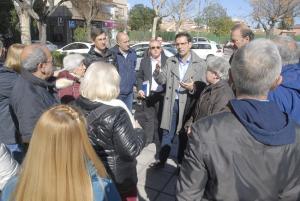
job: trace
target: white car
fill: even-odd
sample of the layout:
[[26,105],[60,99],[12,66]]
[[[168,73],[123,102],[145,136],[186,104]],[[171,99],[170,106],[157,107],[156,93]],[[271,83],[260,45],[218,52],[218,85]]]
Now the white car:
[[205,60],[210,56],[215,56],[222,57],[223,55],[223,50],[221,46],[215,42],[213,41],[209,41],[211,42],[199,42],[193,43],[192,48],[191,48],[193,52],[197,54],[200,58]]
[[75,42],[71,43],[57,50],[58,52],[62,53],[71,54],[75,53],[82,54],[86,54],[88,53],[90,49],[92,44],[91,43],[81,42]]
[[[57,45],[54,44],[49,41],[46,41],[46,47],[48,48],[50,52],[54,51],[58,49]],[[33,45],[35,43],[40,43],[40,41],[38,40],[32,40]]]

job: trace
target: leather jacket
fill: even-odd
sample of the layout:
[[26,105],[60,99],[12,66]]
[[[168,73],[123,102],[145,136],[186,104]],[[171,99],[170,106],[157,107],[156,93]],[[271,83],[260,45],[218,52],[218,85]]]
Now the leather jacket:
[[[145,142],[145,137],[143,129],[134,129],[127,113],[122,107],[112,106],[105,105],[103,113],[94,121],[88,126],[89,137],[96,152],[106,167],[108,172],[115,182],[120,193],[131,189],[129,187],[135,187],[137,183],[136,158],[143,149]],[[80,108],[86,117],[94,110],[105,104],[98,102],[93,102],[81,96],[74,102],[74,105]]]

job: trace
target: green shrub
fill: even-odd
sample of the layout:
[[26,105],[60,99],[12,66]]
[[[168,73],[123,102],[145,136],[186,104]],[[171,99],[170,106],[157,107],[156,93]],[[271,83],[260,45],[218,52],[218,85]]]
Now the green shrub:
[[53,65],[59,69],[61,69],[63,66],[63,59],[66,55],[65,53],[61,53],[57,51],[54,51],[50,54],[52,54],[53,61]]
[[74,41],[79,42],[79,41],[82,42],[87,42],[86,38],[87,32],[86,28],[84,27],[77,27],[74,31]]

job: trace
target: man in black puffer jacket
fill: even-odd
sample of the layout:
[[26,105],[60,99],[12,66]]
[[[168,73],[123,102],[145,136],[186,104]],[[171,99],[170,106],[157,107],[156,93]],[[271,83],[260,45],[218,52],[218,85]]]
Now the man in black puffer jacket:
[[91,31],[91,38],[94,44],[89,51],[84,61],[85,66],[88,67],[94,62],[101,61],[112,64],[113,65],[117,68],[116,57],[111,50],[107,48],[107,34],[105,31],[105,30],[94,27],[93,27]]
[[137,183],[136,158],[142,150],[145,144],[145,135],[139,124],[133,120],[133,118],[126,106],[121,100],[116,99],[119,92],[119,84],[120,78],[117,71],[112,65],[101,62],[96,62],[89,67],[81,83],[80,97],[72,104],[80,108],[87,118],[88,126],[88,133],[92,144],[96,152],[101,159],[105,166],[107,171],[114,181],[123,200],[129,197],[137,197]]

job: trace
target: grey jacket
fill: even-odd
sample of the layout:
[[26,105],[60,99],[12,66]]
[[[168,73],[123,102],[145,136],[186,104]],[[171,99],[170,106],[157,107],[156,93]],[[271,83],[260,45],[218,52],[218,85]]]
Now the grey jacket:
[[189,139],[189,144],[186,151],[180,175],[177,184],[177,193],[176,197],[178,201],[200,201],[211,200],[234,201],[273,201],[277,200],[292,201],[296,201],[300,200],[300,127],[296,124],[296,136],[295,143],[281,146],[267,146],[257,141],[250,135],[246,129],[231,112],[224,112],[201,119],[192,125],[192,134]]
[[[187,99],[187,95],[188,91],[183,89],[184,88],[179,88],[179,81],[180,83],[179,76],[179,62],[177,56],[173,56],[168,59],[165,66],[161,68],[161,73],[154,71],[153,76],[157,83],[162,85],[166,83],[166,94],[164,100],[163,112],[161,124],[162,129],[170,130],[171,122],[171,118],[174,104],[176,96],[176,90],[179,90],[178,96],[179,98],[179,114],[177,126],[177,132],[179,132],[182,126],[183,116],[184,111]],[[206,63],[195,54],[196,53],[191,52],[191,61],[187,70],[184,76],[183,80],[187,80],[192,77],[194,81],[199,81],[206,82],[205,74],[207,68]]]

